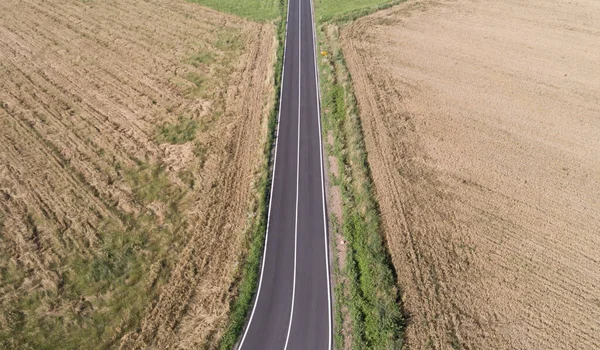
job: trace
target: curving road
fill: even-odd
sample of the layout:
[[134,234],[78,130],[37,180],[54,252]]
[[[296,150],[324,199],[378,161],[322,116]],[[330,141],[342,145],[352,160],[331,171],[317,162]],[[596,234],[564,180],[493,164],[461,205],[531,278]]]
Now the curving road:
[[328,242],[324,185],[324,177],[317,72],[315,56],[316,52],[312,4],[310,0],[289,0],[279,117],[268,222],[261,274],[256,300],[237,350],[331,350],[332,342],[331,295],[329,279]]

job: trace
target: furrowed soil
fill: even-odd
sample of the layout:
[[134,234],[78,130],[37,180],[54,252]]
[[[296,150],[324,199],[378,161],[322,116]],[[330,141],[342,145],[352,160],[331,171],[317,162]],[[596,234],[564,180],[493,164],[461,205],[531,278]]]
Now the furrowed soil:
[[409,314],[406,338],[409,348],[522,349],[596,349],[600,347],[600,141],[600,5],[597,1],[577,0],[572,2],[499,0],[494,2],[462,1],[411,1],[353,22],[342,30],[343,49],[357,97],[364,135],[387,242],[397,274],[404,306]]
[[240,264],[250,241],[246,233],[254,221],[258,193],[252,189],[260,177],[267,137],[267,120],[273,104],[273,68],[276,45],[274,25],[249,22],[180,0],[60,1],[0,1],[0,348],[31,349],[56,348],[214,348],[228,320],[230,300],[235,296]]

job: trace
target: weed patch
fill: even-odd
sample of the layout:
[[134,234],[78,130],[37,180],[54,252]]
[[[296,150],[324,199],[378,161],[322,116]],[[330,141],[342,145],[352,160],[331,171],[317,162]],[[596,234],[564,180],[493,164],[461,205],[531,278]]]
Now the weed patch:
[[207,98],[209,97],[212,90],[213,85],[209,77],[203,74],[194,72],[192,73],[188,73],[184,78],[193,85],[187,89],[187,95],[192,97]]
[[[198,123],[194,120],[180,116],[175,123],[165,123],[159,128],[157,137],[156,138],[158,143],[182,144],[194,140],[196,135],[196,131],[198,127]],[[197,83],[201,85],[201,82]]]
[[[61,273],[61,285],[57,292],[43,290],[31,293],[19,300],[18,305],[5,311],[2,317],[7,320],[7,326],[0,330],[0,348],[35,349],[66,349],[89,348],[89,339],[96,339],[98,349],[114,348],[114,341],[122,336],[122,332],[138,324],[142,318],[146,307],[157,294],[156,282],[150,279],[161,279],[161,283],[165,283],[166,275],[150,274],[151,262],[164,258],[169,252],[164,248],[162,239],[171,236],[170,232],[158,228],[151,216],[143,215],[124,230],[117,223],[106,219],[99,231],[99,241],[92,255],[84,255],[74,251],[64,261],[65,268]],[[19,275],[18,270],[9,266],[1,268],[2,284],[7,283],[19,285],[25,282],[26,275]],[[54,310],[38,317],[38,310],[47,308]]]
[[201,66],[202,65],[208,66],[212,63],[214,63],[216,59],[215,54],[209,51],[203,50],[195,54],[190,57],[188,61],[191,64],[196,68]]

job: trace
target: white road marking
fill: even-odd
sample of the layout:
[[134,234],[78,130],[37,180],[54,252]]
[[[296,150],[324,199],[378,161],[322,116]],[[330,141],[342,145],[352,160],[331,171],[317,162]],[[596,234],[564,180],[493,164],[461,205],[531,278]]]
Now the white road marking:
[[245,340],[249,329],[250,329],[260,295],[262,284],[267,251],[272,203],[275,175],[277,160],[277,154],[279,135],[279,130],[281,117],[282,95],[284,90],[285,64],[285,60],[287,48],[287,38],[289,18],[289,1],[288,4],[288,11],[286,17],[286,32],[284,42],[284,49],[282,70],[279,103],[279,107],[277,127],[275,147],[275,152],[272,176],[269,204],[269,209],[267,221],[266,233],[263,253],[263,257],[258,289],[256,299],[255,299],[251,315],[239,346],[238,350],[242,349]]
[[294,311],[294,307],[296,283],[297,252],[298,222],[299,176],[300,148],[300,131],[301,127],[300,123],[301,119],[301,105],[300,101],[301,97],[301,73],[302,59],[301,52],[302,47],[301,40],[301,0],[299,0],[298,27],[298,40],[299,44],[298,46],[299,50],[298,55],[299,64],[298,75],[298,120],[297,151],[297,164],[296,199],[295,229],[294,246],[294,268],[293,285],[290,318],[284,348],[286,350],[287,348],[291,331]]
[[[328,305],[328,349],[331,350],[332,346],[332,320],[330,276],[329,261],[329,251],[326,208],[323,156],[322,132],[321,127],[319,78],[316,60],[317,59],[316,42],[316,29],[313,10],[313,4],[311,0],[311,19],[313,38],[315,75],[317,98],[317,109],[319,124],[319,132],[321,183],[323,211],[325,252],[327,283]],[[275,151],[267,224],[260,279],[256,298],[248,324],[246,328],[238,349],[241,350],[251,325],[260,296],[268,243],[269,231],[272,203],[277,155],[281,114],[282,97],[285,73],[285,60],[287,48],[287,40],[290,9],[290,1],[288,1],[288,10],[286,22],[286,33],[284,41],[284,63],[282,69],[277,130],[276,136]],[[293,318],[296,280],[297,254],[298,201],[299,181],[300,131],[301,110],[300,105],[301,89],[301,62],[298,71],[299,76],[298,87],[298,126],[297,159],[296,202],[295,227],[294,258],[294,272],[292,298],[290,319],[284,349],[287,349]],[[299,58],[301,61],[301,0],[299,2],[299,22],[298,26],[299,30]]]
[[317,67],[316,32],[316,28],[313,10],[313,1],[311,0],[311,15],[313,38],[315,75],[317,98],[317,109],[318,115],[320,155],[321,172],[322,194],[324,229],[325,256],[326,260],[327,291],[328,295],[328,349],[331,350],[332,346],[332,319],[331,296],[330,282],[329,259],[329,248],[328,239],[327,220],[326,209],[325,188],[323,162],[323,154],[324,150],[322,142],[321,120],[320,109],[320,97],[319,76]]

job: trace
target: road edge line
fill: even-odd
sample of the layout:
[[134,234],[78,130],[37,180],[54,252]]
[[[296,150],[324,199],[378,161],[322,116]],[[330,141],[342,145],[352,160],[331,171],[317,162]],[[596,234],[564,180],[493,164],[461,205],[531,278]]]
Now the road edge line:
[[323,156],[324,150],[322,140],[322,130],[321,125],[322,123],[320,110],[321,108],[320,81],[317,63],[317,51],[316,28],[316,24],[314,14],[314,1],[310,0],[311,6],[311,15],[313,38],[314,60],[315,74],[316,80],[315,84],[317,96],[317,111],[319,123],[319,134],[320,156],[321,176],[322,194],[324,229],[325,252],[327,280],[328,306],[328,349],[332,350],[332,333],[333,329],[332,320],[332,307],[331,282],[329,254],[329,245],[328,218],[326,208],[324,169]]
[[302,15],[301,10],[302,0],[298,0],[299,5],[298,22],[298,50],[299,48],[298,57],[299,62],[298,67],[298,122],[297,145],[297,159],[296,194],[295,226],[294,241],[294,270],[292,294],[290,318],[289,321],[284,350],[287,350],[290,335],[292,326],[295,302],[295,297],[297,266],[297,248],[298,226],[298,212],[299,190],[299,176],[300,154],[300,142],[301,120],[301,69],[302,65],[301,63],[302,43],[301,39],[302,35],[301,28],[301,19]]

